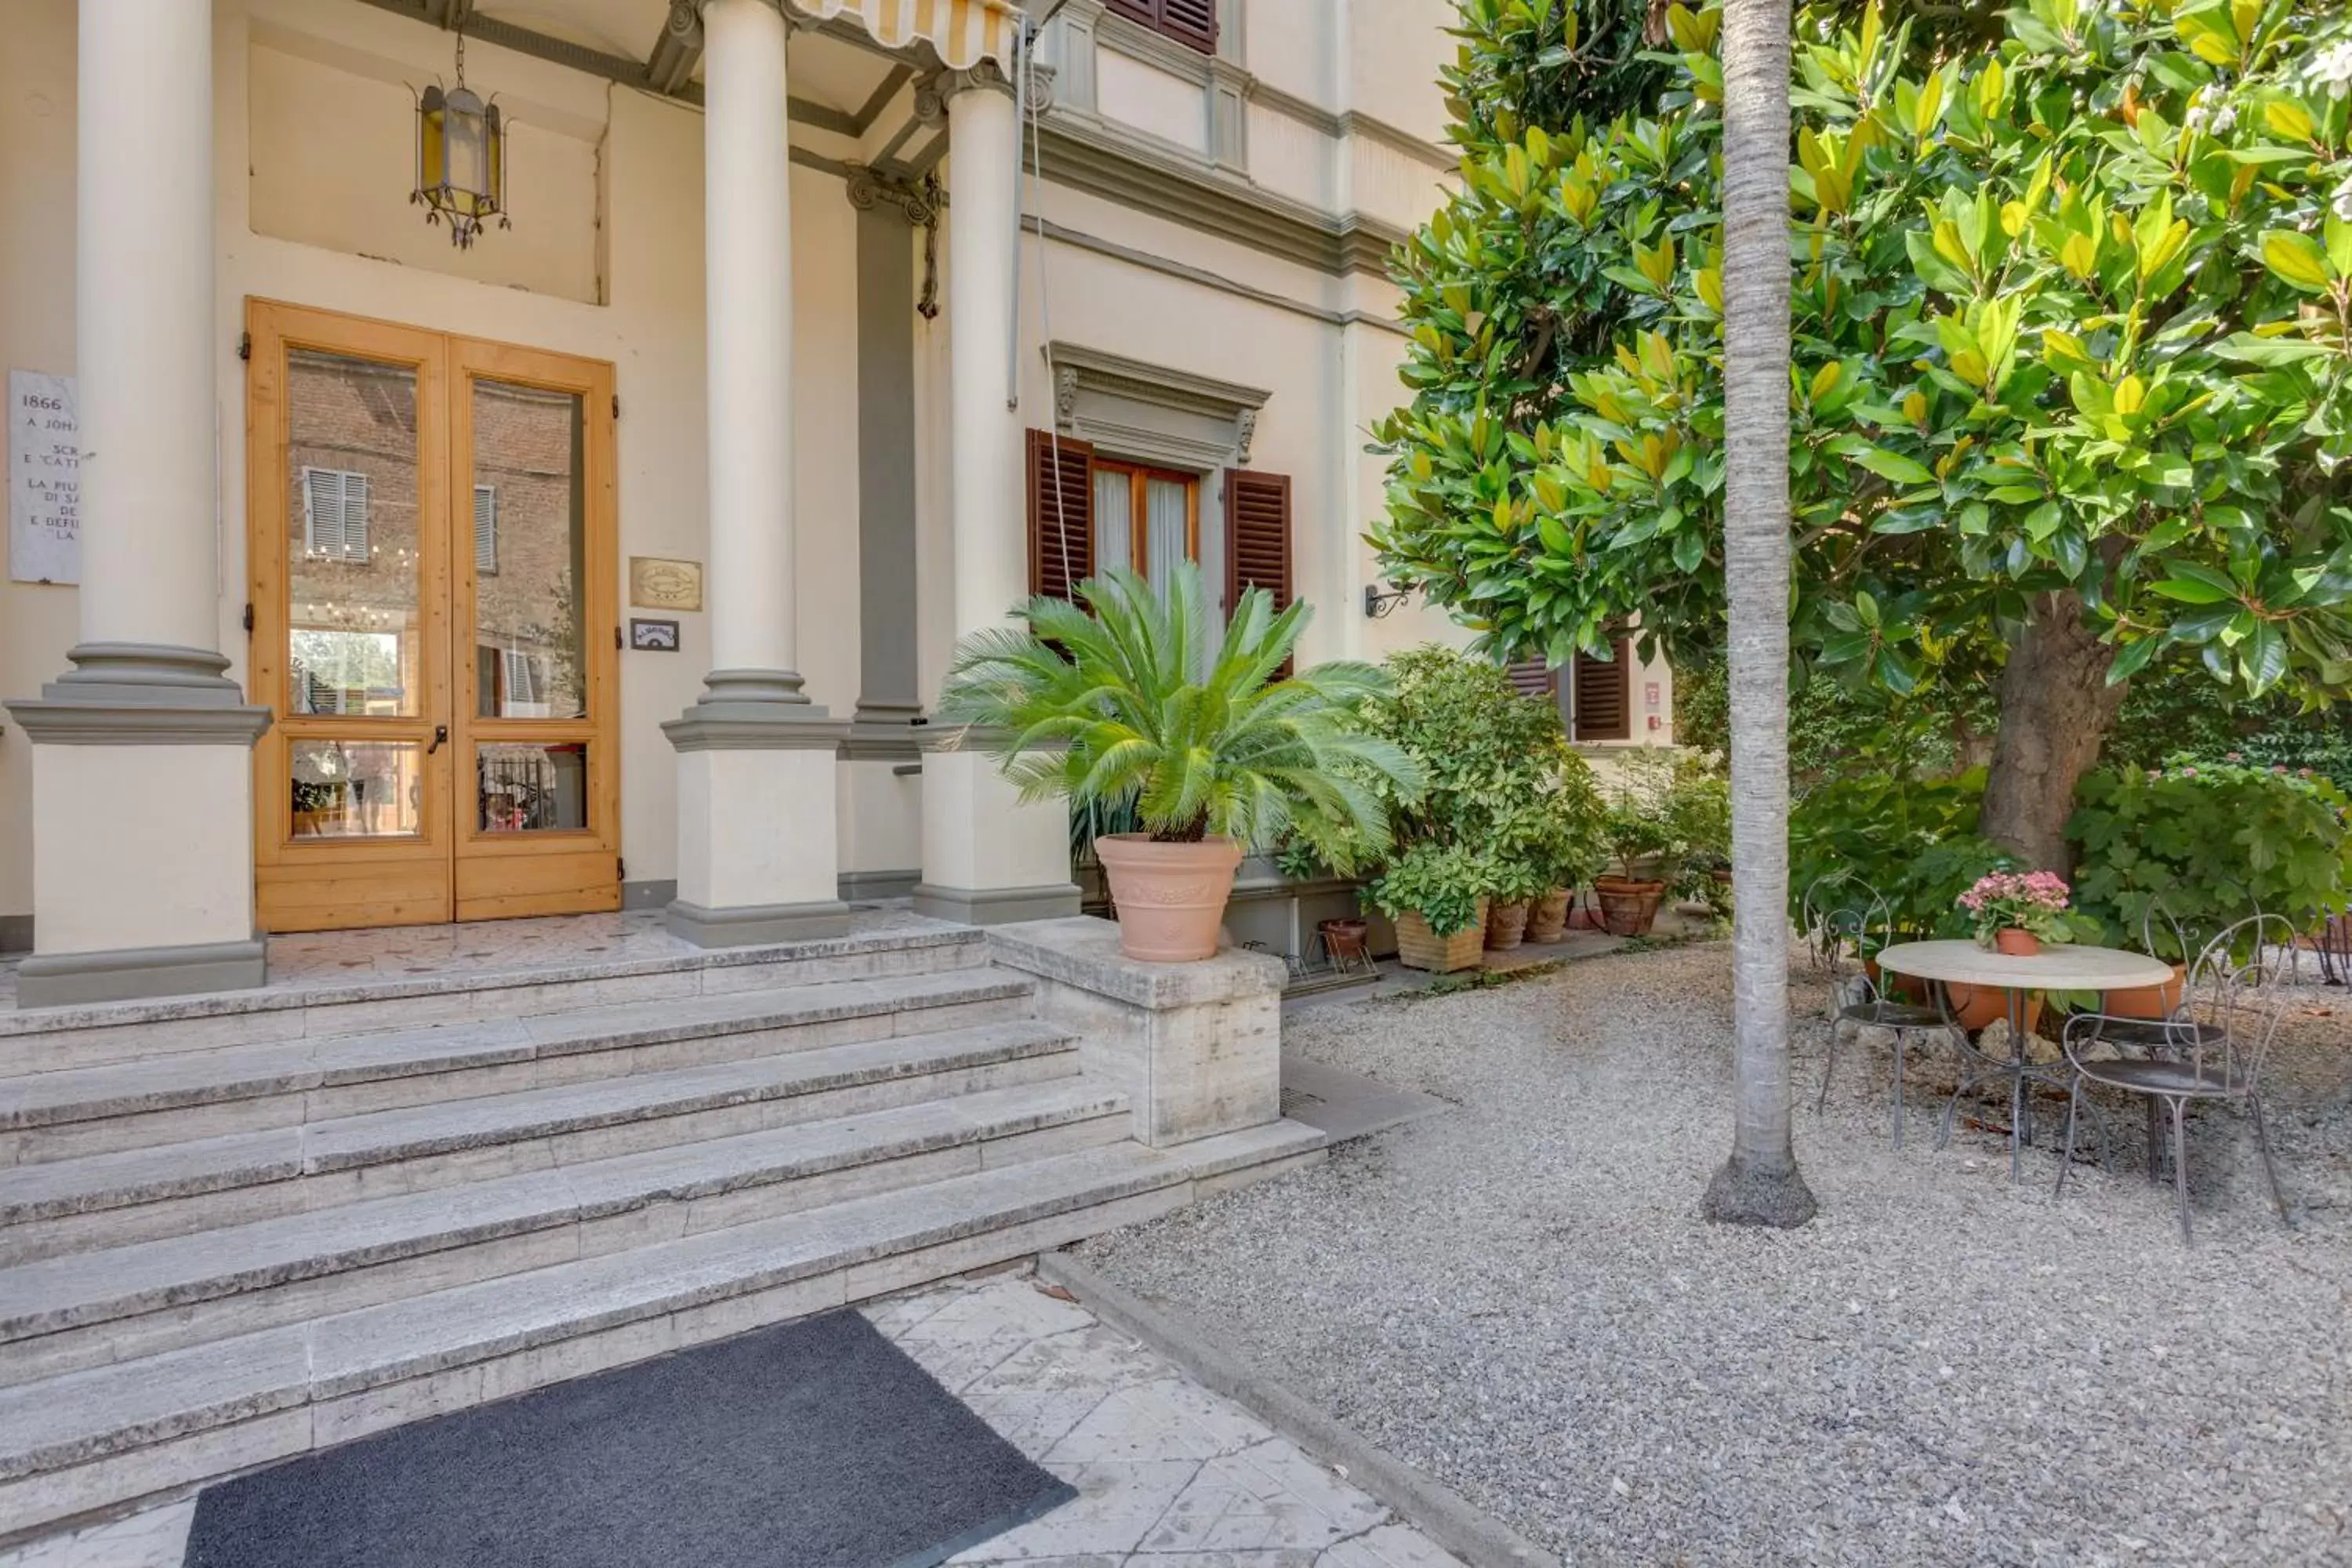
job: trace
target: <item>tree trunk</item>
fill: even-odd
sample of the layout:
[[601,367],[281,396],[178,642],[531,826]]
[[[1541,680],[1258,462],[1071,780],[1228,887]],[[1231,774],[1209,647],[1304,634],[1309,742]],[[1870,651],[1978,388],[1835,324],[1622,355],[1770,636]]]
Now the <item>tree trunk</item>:
[[2084,625],[2080,598],[2067,591],[2039,596],[2022,638],[2010,651],[2000,686],[2000,721],[1979,821],[1980,832],[2031,869],[2069,870],[2071,855],[2064,836],[2077,784],[2094,765],[2125,695],[2125,685],[2105,683],[2114,651]]
[[1788,693],[1790,528],[1788,468],[1790,405],[1790,0],[1726,0],[1724,30],[1725,118],[1726,473],[1725,536],[1732,811],[1735,1139],[1731,1156],[1707,1187],[1702,1212],[1715,1221],[1792,1227],[1811,1218],[1816,1206],[1793,1155],[1788,1029]]

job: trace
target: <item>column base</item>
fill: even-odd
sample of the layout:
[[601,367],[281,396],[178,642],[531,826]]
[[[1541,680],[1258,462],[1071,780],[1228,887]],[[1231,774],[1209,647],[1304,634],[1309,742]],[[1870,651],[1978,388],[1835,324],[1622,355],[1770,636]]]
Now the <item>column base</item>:
[[920,870],[911,868],[889,869],[842,871],[838,879],[841,899],[852,902],[873,902],[910,897],[919,883]]
[[667,908],[667,929],[682,939],[706,948],[746,946],[837,936],[847,931],[848,905],[837,899],[793,905],[739,906],[712,910],[680,900],[672,901]]
[[266,942],[257,936],[242,942],[28,956],[20,963],[17,975],[17,1007],[25,1009],[63,1007],[260,987],[266,981]]
[[1022,888],[960,889],[919,883],[911,889],[912,911],[925,917],[972,925],[991,925],[1067,918],[1080,914],[1082,891],[1074,882]]
[[1081,892],[1071,879],[1068,806],[1059,800],[1023,802],[1016,787],[1002,776],[994,755],[961,748],[968,739],[950,732],[925,735],[922,782],[922,881],[912,894],[917,912],[967,923],[990,924],[1076,915]]
[[160,645],[83,644],[69,652],[76,668],[46,686],[41,698],[6,705],[32,744],[32,819],[35,952],[19,968],[19,1006],[51,1006],[248,987],[263,984],[265,949],[255,934],[252,745],[271,721],[268,709],[247,704],[217,652]]
[[804,700],[773,695],[798,691],[800,679],[789,671],[711,671],[703,701],[662,727],[677,752],[677,896],[668,906],[668,922],[677,935],[703,946],[736,946],[839,933],[848,912],[839,895],[837,751],[849,728]]

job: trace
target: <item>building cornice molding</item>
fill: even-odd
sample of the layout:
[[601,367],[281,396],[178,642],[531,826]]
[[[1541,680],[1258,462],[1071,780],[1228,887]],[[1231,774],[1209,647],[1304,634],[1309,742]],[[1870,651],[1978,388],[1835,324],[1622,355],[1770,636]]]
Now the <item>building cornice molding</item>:
[[1245,96],[1249,103],[1294,121],[1336,140],[1360,138],[1383,144],[1436,170],[1450,173],[1459,171],[1459,159],[1443,145],[1423,139],[1377,117],[1354,110],[1338,113],[1252,77]]
[[1305,203],[1266,190],[1241,176],[1211,168],[1183,150],[1161,146],[1091,117],[1059,110],[1043,121],[1039,161],[1045,179],[1330,274],[1362,272],[1386,277],[1389,251],[1409,238],[1403,228],[1356,212],[1335,218]]
[[1027,215],[1023,220],[1025,230],[1051,240],[1198,286],[1337,327],[1365,327],[1402,337],[1411,334],[1400,321],[1359,310],[1337,310],[1233,279],[1208,270]]
[[1097,45],[1200,87],[1206,88],[1220,65],[1247,79],[1248,73],[1234,63],[1206,55],[1115,12],[1100,11],[1093,24]]

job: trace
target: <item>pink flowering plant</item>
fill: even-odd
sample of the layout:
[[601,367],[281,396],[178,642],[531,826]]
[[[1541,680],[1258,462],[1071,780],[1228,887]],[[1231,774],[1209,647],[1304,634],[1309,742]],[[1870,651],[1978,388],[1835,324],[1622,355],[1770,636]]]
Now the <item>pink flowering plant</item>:
[[2074,928],[2068,916],[2072,894],[2067,883],[2054,873],[2044,870],[2023,872],[2002,870],[1986,874],[1958,898],[1958,906],[1972,919],[1979,945],[1993,947],[1997,932],[2005,929],[2026,930],[2045,943],[2059,944],[2074,941]]

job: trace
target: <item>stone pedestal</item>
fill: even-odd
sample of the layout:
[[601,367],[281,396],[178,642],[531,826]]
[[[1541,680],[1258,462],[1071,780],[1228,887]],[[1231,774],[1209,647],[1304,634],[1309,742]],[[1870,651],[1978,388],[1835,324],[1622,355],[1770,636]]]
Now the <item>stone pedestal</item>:
[[730,946],[835,934],[845,926],[846,907],[839,896],[835,749],[847,726],[825,721],[818,711],[799,721],[771,721],[734,727],[690,714],[664,727],[678,754],[678,895],[668,910],[669,924],[679,935],[705,946]]
[[915,911],[934,918],[982,925],[1076,916],[1080,892],[1070,878],[1067,808],[1057,801],[1024,804],[998,770],[996,757],[973,751],[929,748],[924,754],[921,799],[923,880],[912,890]]
[[1156,1148],[1265,1125],[1280,1120],[1280,999],[1287,972],[1281,959],[1231,948],[1198,963],[1158,964],[1131,960],[1119,952],[1116,924],[1097,919],[1076,918],[1002,925],[989,931],[992,961],[1036,977],[1043,1016],[1079,1036],[1087,1071],[1130,1097],[1136,1141]]

